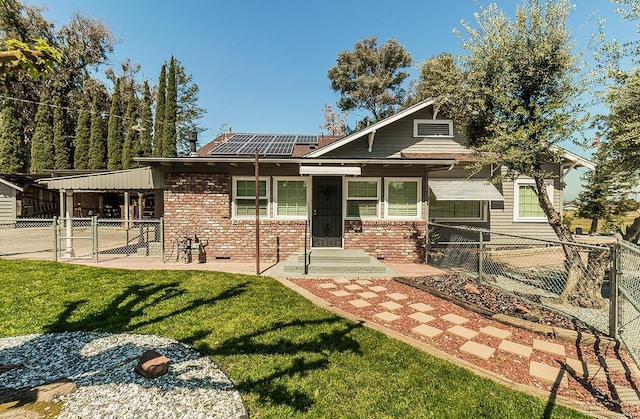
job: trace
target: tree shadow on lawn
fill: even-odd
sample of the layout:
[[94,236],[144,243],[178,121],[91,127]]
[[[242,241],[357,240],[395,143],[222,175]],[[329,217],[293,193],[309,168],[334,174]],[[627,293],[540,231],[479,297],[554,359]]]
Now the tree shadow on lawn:
[[58,332],[76,330],[102,330],[116,332],[126,332],[157,323],[177,315],[208,305],[235,297],[245,292],[249,283],[245,282],[228,289],[211,298],[193,300],[182,306],[160,315],[148,318],[148,312],[151,307],[185,295],[187,291],[180,287],[178,281],[167,284],[149,284],[128,286],[105,307],[98,312],[92,313],[77,320],[71,320],[77,310],[89,301],[85,299],[66,303],[64,311],[59,314],[55,322],[45,328],[45,332]]
[[[314,397],[298,388],[292,389],[281,383],[281,378],[295,378],[305,377],[315,370],[328,369],[330,364],[329,358],[331,354],[349,352],[362,356],[360,343],[348,335],[355,329],[363,327],[361,323],[353,323],[339,317],[308,320],[295,320],[288,322],[279,322],[243,335],[230,338],[213,347],[203,341],[210,333],[202,329],[183,341],[214,357],[219,356],[257,355],[256,360],[262,363],[263,372],[248,373],[245,378],[235,382],[237,389],[246,394],[254,393],[261,403],[276,405],[286,405],[299,412],[306,412],[314,405]],[[265,335],[295,327],[319,326],[323,324],[333,325],[333,331],[314,334],[303,340],[293,340],[282,336],[273,342],[265,343]],[[269,358],[265,361],[264,356],[276,356],[281,355],[291,357],[286,367],[278,367],[275,359]]]

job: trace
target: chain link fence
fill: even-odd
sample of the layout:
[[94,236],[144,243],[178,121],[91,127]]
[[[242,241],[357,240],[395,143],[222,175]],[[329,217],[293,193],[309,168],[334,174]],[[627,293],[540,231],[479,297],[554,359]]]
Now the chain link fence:
[[605,245],[594,245],[547,240],[511,234],[506,234],[478,228],[429,223],[429,236],[428,263],[433,266],[473,276],[479,281],[531,302],[568,315],[603,333],[610,334],[610,290],[608,274],[611,248]]
[[616,307],[617,309],[617,324],[614,326],[618,336],[629,350],[634,358],[634,360],[640,367],[640,247],[627,242],[620,241],[617,245],[614,262],[614,273],[615,277],[614,282],[618,290]]
[[49,219],[0,219],[0,258],[33,259],[84,258],[98,260],[102,257],[112,257],[117,255],[162,257],[162,241],[163,233],[162,220],[123,220],[91,218],[55,218]]

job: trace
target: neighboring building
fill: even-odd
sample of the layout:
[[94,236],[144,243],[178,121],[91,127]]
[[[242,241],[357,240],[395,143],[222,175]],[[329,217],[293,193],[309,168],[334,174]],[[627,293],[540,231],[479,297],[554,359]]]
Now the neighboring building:
[[0,177],[0,219],[31,218],[50,218],[58,214],[59,200],[58,194],[36,183],[38,179],[45,175],[11,174],[2,174]]
[[[196,235],[207,242],[208,260],[223,259],[249,261],[255,259],[255,176],[254,151],[259,151],[259,178],[258,187],[261,259],[278,261],[303,250],[307,230],[310,247],[360,249],[379,259],[403,261],[425,261],[425,220],[483,227],[502,232],[510,232],[551,238],[555,236],[538,204],[532,180],[524,177],[494,185],[486,181],[501,167],[488,167],[472,176],[466,166],[475,161],[475,153],[464,146],[465,141],[457,131],[454,122],[433,113],[432,101],[426,100],[343,138],[301,135],[255,134],[228,134],[215,140],[190,157],[162,158],[138,158],[141,164],[150,166],[155,179],[163,179],[165,241],[164,246],[168,251],[177,245],[180,237]],[[575,167],[593,168],[592,162],[565,151],[563,163],[545,168],[556,177],[549,180],[547,191],[558,210],[562,211],[563,178]]]

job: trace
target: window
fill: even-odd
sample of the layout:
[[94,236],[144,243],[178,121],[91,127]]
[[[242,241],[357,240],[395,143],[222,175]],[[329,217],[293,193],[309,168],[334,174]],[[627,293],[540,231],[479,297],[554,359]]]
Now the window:
[[[247,177],[238,177],[233,179],[233,216],[239,218],[246,218],[255,216],[255,178]],[[269,197],[268,192],[269,190],[267,178],[259,178],[259,209],[261,216],[268,216],[268,207]]]
[[453,136],[453,120],[433,119],[420,119],[418,120],[414,120],[414,137],[450,136]]
[[421,214],[420,208],[421,196],[421,179],[401,178],[386,178],[385,183],[386,209],[385,214],[387,218],[419,218]]
[[346,182],[346,217],[358,219],[365,218],[379,218],[380,184],[379,179],[374,179],[360,178],[356,180],[348,179]]
[[307,199],[308,195],[307,180],[297,177],[295,178],[275,178],[276,185],[275,190],[275,213],[276,217],[295,218],[306,218],[308,213],[307,206]]
[[[514,221],[536,221],[546,222],[547,218],[542,208],[540,207],[534,181],[532,180],[516,180],[514,184]],[[548,181],[546,185],[546,192],[553,203],[553,196],[554,190],[552,181]]]
[[451,220],[460,221],[483,221],[485,218],[484,210],[485,206],[485,201],[450,201],[436,200],[432,193],[429,200],[429,218],[438,220],[447,221]]

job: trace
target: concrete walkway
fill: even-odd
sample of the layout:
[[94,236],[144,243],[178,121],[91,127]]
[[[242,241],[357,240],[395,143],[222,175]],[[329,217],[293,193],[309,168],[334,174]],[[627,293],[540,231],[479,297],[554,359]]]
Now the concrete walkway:
[[[345,276],[305,278],[273,277],[323,307],[401,340],[432,354],[448,360],[517,389],[547,398],[552,403],[561,402],[596,417],[640,417],[640,373],[630,357],[611,340],[559,329],[510,320],[505,318],[488,318],[418,289],[388,278],[366,278]],[[73,260],[69,262],[103,267],[133,269],[174,269],[209,270],[248,274],[256,274],[255,263],[214,262],[201,264],[166,263],[150,258],[127,257],[108,259],[98,262]],[[406,278],[445,274],[440,269],[418,264],[386,263],[397,275]],[[265,262],[261,264],[264,276],[278,271]]]

